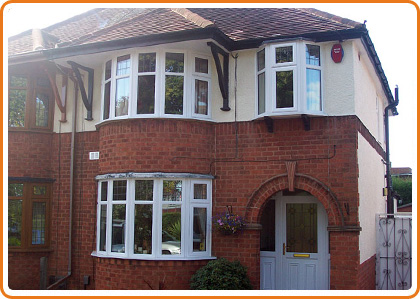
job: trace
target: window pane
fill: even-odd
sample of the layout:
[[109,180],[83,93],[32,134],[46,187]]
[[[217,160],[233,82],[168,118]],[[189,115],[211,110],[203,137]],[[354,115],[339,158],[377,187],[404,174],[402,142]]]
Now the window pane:
[[134,253],[141,254],[152,254],[152,227],[153,209],[153,205],[135,205],[135,209],[134,238]]
[[163,201],[181,201],[182,199],[182,181],[178,180],[177,181],[173,180],[175,181],[163,181]]
[[107,80],[111,78],[111,73],[112,61],[110,60],[106,62],[105,71],[105,80]]
[[135,183],[135,200],[146,201],[153,201],[153,180],[136,180]]
[[8,246],[20,246],[21,244],[21,238],[22,216],[22,200],[8,200]]
[[208,74],[208,61],[209,60],[196,57],[195,60],[195,72],[198,73],[203,73]]
[[48,95],[39,93],[36,96],[36,109],[35,113],[36,119],[36,126],[39,127],[47,127],[48,125],[49,104],[49,99]]
[[112,236],[111,251],[114,252],[125,253],[125,230],[126,208],[126,204],[118,204],[112,206]]
[[162,254],[167,255],[176,255],[181,253],[181,209],[180,205],[164,204],[162,207]]
[[317,204],[286,204],[286,228],[287,250],[288,252],[317,253]]
[[148,53],[144,54],[139,54],[138,70],[139,74],[141,72],[155,72],[156,70],[156,53]]
[[258,114],[261,114],[265,112],[265,73],[262,73],[258,75]]
[[25,115],[26,97],[27,93],[26,90],[9,90],[9,127],[24,127],[25,125]]
[[123,78],[121,79],[116,80],[116,88],[115,109],[115,116],[120,116],[127,115],[128,113],[129,90],[130,83],[129,85],[130,79],[128,78]]
[[107,201],[108,191],[108,182],[101,182],[101,201]]
[[306,64],[320,66],[320,47],[315,45],[306,45]]
[[208,82],[195,79],[195,112],[196,114],[200,114],[207,115],[208,113]]
[[207,221],[207,209],[205,208],[194,208],[193,229],[193,250],[194,252],[201,251],[206,251],[206,243]]
[[126,200],[126,193],[127,185],[127,181],[114,181],[113,184],[113,200]]
[[104,120],[109,118],[110,102],[110,91],[111,83],[109,82],[105,84],[104,100],[104,104],[103,117]]
[[33,202],[32,221],[32,244],[45,244],[45,228],[46,222],[45,224],[46,218],[46,203],[44,202]]
[[257,55],[257,67],[258,71],[260,71],[264,69],[265,67],[265,49],[264,49],[260,51],[259,51]]
[[124,75],[128,75],[130,71],[130,55],[126,55],[117,58],[117,64],[116,75],[119,76]]
[[166,76],[165,87],[165,114],[174,114],[183,115],[183,86],[184,78],[181,76]]
[[207,184],[194,184],[194,199],[207,199]]
[[100,214],[100,231],[99,250],[102,251],[106,251],[106,229],[107,211],[107,206],[105,205],[101,205]]
[[25,77],[17,76],[10,76],[10,86],[13,87],[21,87],[25,88],[27,85],[27,79]]
[[168,72],[183,73],[184,71],[184,54],[182,53],[166,53],[166,58],[165,71]]
[[33,189],[33,195],[46,195],[47,190],[46,186],[34,186]]
[[8,196],[21,197],[23,196],[23,184],[21,183],[14,183],[12,184],[8,184]]
[[321,109],[321,71],[319,70],[311,69],[307,69],[306,72],[306,83],[307,105],[307,109],[310,110],[320,111]]
[[145,76],[138,76],[138,83],[137,106],[137,114],[154,114],[155,94],[155,75],[147,75]]
[[276,72],[276,108],[288,108],[293,107],[293,71],[282,71],[280,72]]
[[276,54],[275,52],[276,58],[276,63],[282,63],[289,62],[293,62],[293,48],[292,46],[288,46],[286,47],[282,47],[276,48]]
[[262,231],[261,229],[260,248],[261,251],[275,251],[275,235],[276,237],[275,230],[275,200],[270,200],[266,204],[262,213],[261,219]]

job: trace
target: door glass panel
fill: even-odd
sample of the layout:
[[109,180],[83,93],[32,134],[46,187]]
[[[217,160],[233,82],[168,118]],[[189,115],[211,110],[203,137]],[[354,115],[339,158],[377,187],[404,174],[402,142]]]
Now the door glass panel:
[[261,218],[261,224],[262,226],[260,242],[260,251],[275,251],[275,201],[270,199],[267,203],[263,211]]
[[287,252],[316,253],[318,252],[317,245],[317,204],[313,203],[306,203],[304,204],[286,204],[286,226]]

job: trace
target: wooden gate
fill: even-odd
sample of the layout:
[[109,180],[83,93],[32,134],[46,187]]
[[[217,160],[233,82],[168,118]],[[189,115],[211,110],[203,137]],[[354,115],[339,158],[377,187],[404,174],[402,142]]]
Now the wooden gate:
[[377,243],[376,266],[376,289],[381,290],[407,290],[411,288],[412,284],[412,214],[405,215],[401,214],[390,215],[382,214],[376,216]]

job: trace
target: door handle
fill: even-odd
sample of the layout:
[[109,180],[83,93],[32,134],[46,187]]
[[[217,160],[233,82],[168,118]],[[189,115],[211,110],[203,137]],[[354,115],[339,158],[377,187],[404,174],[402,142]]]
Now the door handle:
[[286,248],[288,251],[290,247],[288,245],[287,247],[285,243],[283,243],[283,254],[284,256],[286,252]]

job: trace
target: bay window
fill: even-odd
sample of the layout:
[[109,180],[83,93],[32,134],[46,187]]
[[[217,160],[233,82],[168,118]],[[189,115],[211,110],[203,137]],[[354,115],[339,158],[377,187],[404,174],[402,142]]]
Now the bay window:
[[115,257],[135,259],[197,259],[210,257],[211,221],[211,180],[199,178],[184,178],[178,174],[173,175],[169,174],[158,176],[151,174],[138,174],[125,179],[104,179],[100,176],[98,189],[97,256]]
[[105,62],[104,68],[102,98],[102,120],[141,117],[155,117],[210,118],[210,98],[211,80],[210,57],[183,51],[166,51],[155,49],[149,51],[128,53],[114,58]]
[[269,45],[257,52],[256,96],[257,100],[256,107],[257,115],[261,116],[268,115],[318,114],[322,114],[322,93],[321,88],[322,82],[321,49],[319,45],[312,44],[301,42]]

